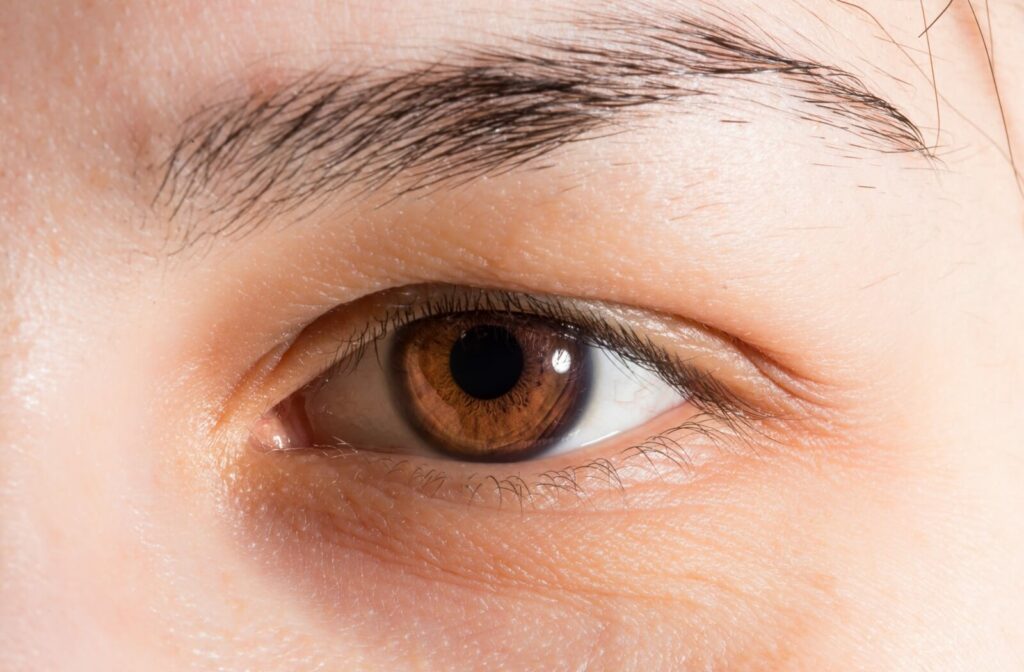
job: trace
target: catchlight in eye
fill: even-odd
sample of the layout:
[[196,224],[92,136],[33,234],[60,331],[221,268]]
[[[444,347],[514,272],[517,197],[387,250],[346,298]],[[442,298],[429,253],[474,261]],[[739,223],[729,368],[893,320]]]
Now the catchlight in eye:
[[516,461],[543,452],[572,427],[585,403],[590,387],[592,366],[587,349],[575,335],[542,318],[526,315],[475,312],[417,320],[399,330],[393,346],[389,374],[397,404],[417,432],[436,449],[458,459],[480,461]]

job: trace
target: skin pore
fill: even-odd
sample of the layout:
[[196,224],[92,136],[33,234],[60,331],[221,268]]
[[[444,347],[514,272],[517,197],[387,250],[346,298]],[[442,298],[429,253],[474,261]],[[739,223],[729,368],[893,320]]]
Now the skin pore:
[[[1024,203],[1014,157],[1024,154],[1023,6],[1014,0],[727,2],[311,2],[7,2],[0,23],[0,439],[0,670],[1016,670],[1024,666],[1024,338]],[[409,457],[403,465],[355,455],[254,450],[250,435],[277,405],[326,369],[347,338],[408,288],[475,288],[599,307],[711,376],[743,402],[743,420],[690,427],[686,414],[636,423],[615,440],[533,463],[481,465]],[[658,452],[628,450],[678,424]],[[573,488],[552,487],[550,473],[574,474]]]

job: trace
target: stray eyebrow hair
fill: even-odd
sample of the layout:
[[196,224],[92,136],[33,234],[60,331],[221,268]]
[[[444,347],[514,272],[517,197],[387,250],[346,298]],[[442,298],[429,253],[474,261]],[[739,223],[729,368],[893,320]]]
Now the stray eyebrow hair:
[[[795,98],[798,117],[849,132],[853,147],[871,152],[931,154],[918,127],[892,104],[869,91],[857,77],[836,67],[790,56],[745,34],[733,25],[674,14],[667,16],[588,16],[589,32],[579,39],[520,40],[509,48],[468,47],[444,61],[421,64],[398,73],[384,71],[337,76],[328,72],[307,73],[265,92],[207,106],[187,119],[162,169],[162,179],[153,204],[168,207],[173,220],[185,207],[227,217],[215,234],[238,234],[264,218],[322,204],[329,196],[349,187],[367,193],[399,180],[398,195],[497,174],[524,166],[566,144],[624,131],[625,112],[653,105],[722,95],[713,85],[724,81],[769,84]],[[192,229],[182,235],[187,245],[198,233]]]

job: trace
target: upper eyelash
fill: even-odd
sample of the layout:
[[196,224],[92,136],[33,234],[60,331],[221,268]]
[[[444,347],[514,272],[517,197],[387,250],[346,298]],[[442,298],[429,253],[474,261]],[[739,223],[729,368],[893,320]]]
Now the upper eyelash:
[[610,319],[594,308],[582,306],[556,296],[547,295],[543,297],[517,292],[476,288],[439,288],[423,300],[391,306],[372,323],[368,323],[348,338],[341,340],[329,364],[318,376],[324,382],[359,363],[371,346],[379,363],[382,359],[378,347],[383,337],[415,320],[458,313],[481,311],[524,314],[551,320],[586,344],[607,349],[623,360],[652,372],[685,396],[703,413],[727,424],[733,430],[750,429],[757,411],[712,376],[664,349],[626,323]]

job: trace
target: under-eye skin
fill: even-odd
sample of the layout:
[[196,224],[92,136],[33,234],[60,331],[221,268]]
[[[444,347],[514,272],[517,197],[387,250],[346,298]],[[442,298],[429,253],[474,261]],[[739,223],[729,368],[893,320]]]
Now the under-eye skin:
[[784,394],[736,341],[703,326],[638,309],[570,298],[428,284],[385,291],[341,306],[309,326],[259,379],[267,405],[249,437],[249,452],[311,477],[348,478],[461,502],[504,501],[512,494],[532,505],[557,504],[567,494],[578,497],[596,487],[622,490],[652,478],[691,478],[717,454],[735,454],[768,437],[771,420],[785,404],[779,397]]

